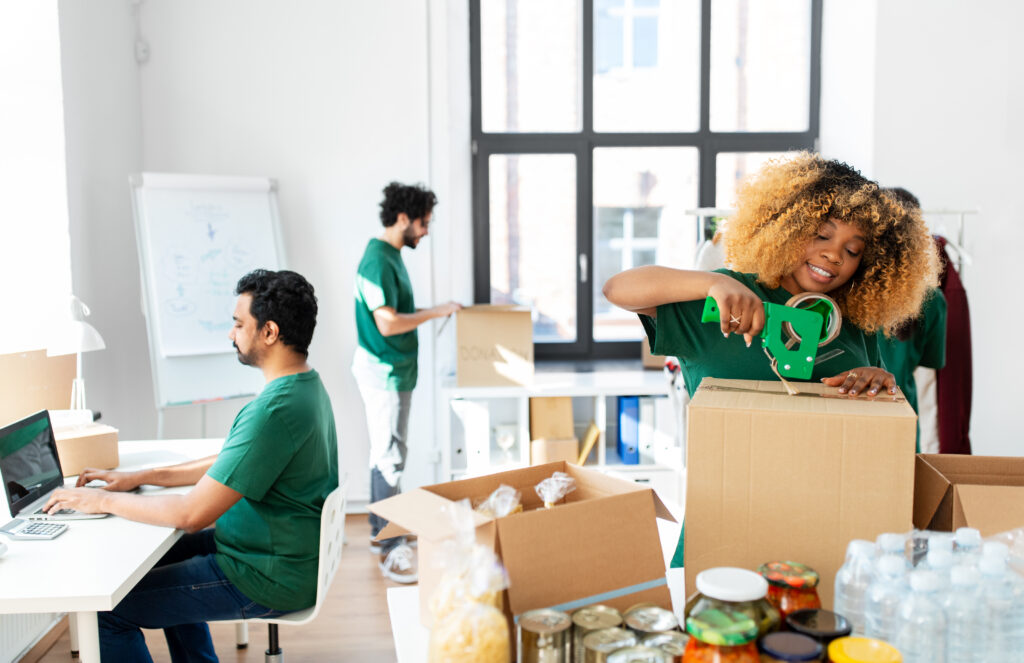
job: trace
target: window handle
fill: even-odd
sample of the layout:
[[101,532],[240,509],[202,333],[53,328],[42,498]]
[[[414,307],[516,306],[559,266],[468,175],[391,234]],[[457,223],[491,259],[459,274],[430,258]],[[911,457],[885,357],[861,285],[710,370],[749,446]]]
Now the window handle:
[[579,261],[580,279],[581,283],[587,283],[588,277],[588,258],[586,254],[579,254]]

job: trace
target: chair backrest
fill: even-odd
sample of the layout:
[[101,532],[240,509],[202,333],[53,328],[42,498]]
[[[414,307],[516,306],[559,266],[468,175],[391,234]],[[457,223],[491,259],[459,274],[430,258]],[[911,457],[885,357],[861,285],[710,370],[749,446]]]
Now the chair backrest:
[[319,555],[316,602],[312,613],[305,619],[310,620],[317,615],[340,565],[343,546],[347,481],[343,479],[339,486],[328,495],[323,506],[321,519]]

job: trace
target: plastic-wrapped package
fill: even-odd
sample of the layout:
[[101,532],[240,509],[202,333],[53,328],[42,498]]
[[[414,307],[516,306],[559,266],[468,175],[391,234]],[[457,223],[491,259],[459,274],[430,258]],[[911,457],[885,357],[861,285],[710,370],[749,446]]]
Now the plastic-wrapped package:
[[1008,548],[1009,555],[1008,562],[1008,566],[1018,574],[1024,576],[1024,527],[1021,527],[984,538],[984,542],[999,542],[1005,544]]
[[562,472],[555,472],[552,476],[541,481],[535,488],[538,495],[544,502],[545,508],[551,508],[557,501],[576,488],[574,479],[567,474]]
[[431,610],[434,618],[428,653],[428,663],[510,663],[509,626],[500,608],[501,591],[508,586],[507,574],[492,551],[475,543],[475,527],[472,510],[468,499],[449,505],[448,511],[454,526],[454,537],[444,543],[443,566],[440,580],[430,602]]
[[478,512],[488,517],[497,518],[503,517],[513,513],[517,513],[522,511],[521,496],[520,492],[514,488],[510,486],[502,484],[474,509]]

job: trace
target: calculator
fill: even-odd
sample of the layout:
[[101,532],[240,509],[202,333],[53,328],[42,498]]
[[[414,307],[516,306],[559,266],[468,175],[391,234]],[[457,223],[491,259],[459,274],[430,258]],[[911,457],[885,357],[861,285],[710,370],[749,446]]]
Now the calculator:
[[0,532],[13,539],[22,540],[44,540],[53,539],[65,532],[68,528],[68,523],[56,522],[34,521],[16,518],[0,528]]

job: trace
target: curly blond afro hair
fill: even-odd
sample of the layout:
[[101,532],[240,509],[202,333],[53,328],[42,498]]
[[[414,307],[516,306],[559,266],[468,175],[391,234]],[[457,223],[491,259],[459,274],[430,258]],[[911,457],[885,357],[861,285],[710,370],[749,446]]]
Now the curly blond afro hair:
[[846,320],[869,333],[882,331],[889,337],[903,322],[917,317],[929,288],[938,286],[939,261],[935,246],[918,209],[903,205],[848,165],[803,151],[791,159],[771,161],[738,189],[737,214],[728,220],[726,236],[726,261],[739,271],[757,274],[759,282],[774,289],[803,262],[807,243],[815,237],[824,221],[829,218],[856,225],[865,236],[865,247],[858,270],[846,284],[828,294],[839,303]]

